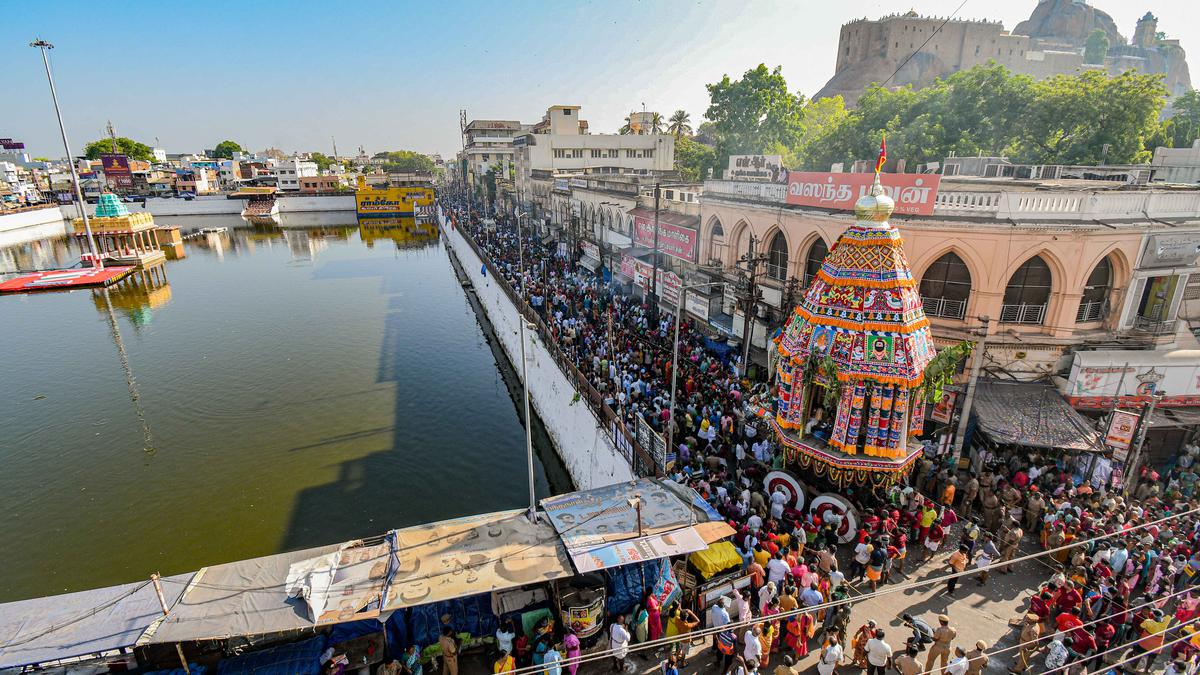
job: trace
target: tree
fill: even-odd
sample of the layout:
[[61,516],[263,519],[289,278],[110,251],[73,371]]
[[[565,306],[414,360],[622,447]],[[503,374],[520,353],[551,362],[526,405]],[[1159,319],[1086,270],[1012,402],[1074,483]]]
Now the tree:
[[[125,137],[118,137],[116,141],[118,153],[127,155],[131,159],[150,161],[153,160],[153,149],[149,146]],[[91,160],[99,159],[101,154],[112,153],[112,138],[104,138],[87,144],[84,149],[84,156]]]
[[1108,51],[1110,47],[1110,42],[1107,34],[1103,29],[1095,28],[1086,40],[1084,52],[1084,63],[1091,64],[1103,64]]
[[704,121],[696,129],[694,139],[699,142],[711,146],[715,146],[719,138],[719,134],[714,123],[710,121]]
[[316,164],[319,171],[323,172],[329,169],[330,166],[335,163],[334,159],[320,152],[309,152],[310,160]]
[[687,136],[679,136],[675,142],[675,167],[680,173],[682,180],[689,182],[695,182],[707,178],[709,169],[715,169],[715,161],[716,155],[713,148],[698,142]]
[[681,137],[692,133],[692,128],[690,125],[690,115],[684,110],[680,109],[675,111],[670,117],[668,121],[669,123],[667,129],[669,133],[673,134],[678,142]]
[[1200,91],[1193,89],[1175,98],[1172,103],[1172,116],[1169,120],[1170,124],[1172,147],[1190,147],[1200,135]]
[[241,152],[245,152],[243,146],[231,140],[224,140],[217,144],[213,152],[213,157],[220,159],[233,159],[234,153]]
[[618,129],[618,133],[622,135],[627,135],[633,133],[633,124],[632,119],[633,115],[632,113],[624,118],[624,125]]
[[727,74],[721,81],[706,86],[710,96],[710,104],[705,114],[706,118],[714,123],[718,137],[716,145],[716,165],[725,164],[730,154],[763,154],[766,149],[781,147],[791,148],[797,145],[803,132],[802,111],[805,100],[802,94],[789,92],[780,67],[769,70],[761,63],[757,68],[747,71],[740,80],[731,80]]
[[651,133],[660,134],[663,132],[663,119],[660,113],[654,112],[649,114],[651,115],[649,126]]
[[387,160],[383,167],[386,172],[393,173],[433,173],[435,168],[433,161],[426,155],[412,151],[401,150],[376,153],[373,158]]
[[1035,83],[1035,95],[1020,125],[1021,136],[1016,155],[1019,161],[1031,163],[1096,164],[1102,162],[1123,164],[1148,162],[1152,153],[1146,149],[1147,142],[1158,129],[1158,117],[1166,98],[1161,76],[1128,71],[1112,78],[1099,71],[1087,71],[1074,76],[1060,75]]

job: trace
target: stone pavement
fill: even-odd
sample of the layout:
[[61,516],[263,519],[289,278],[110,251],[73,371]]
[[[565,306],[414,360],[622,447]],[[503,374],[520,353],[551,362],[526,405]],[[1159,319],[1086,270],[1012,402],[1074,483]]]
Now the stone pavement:
[[[938,614],[947,613],[959,635],[955,642],[970,651],[977,640],[983,640],[989,645],[988,651],[1017,644],[1019,631],[1010,625],[1010,620],[1023,615],[1032,591],[1052,574],[1050,568],[1037,559],[1018,564],[1013,574],[1001,574],[994,570],[985,586],[979,587],[973,577],[961,579],[954,596],[946,595],[944,581],[925,587],[884,594],[855,603],[848,626],[847,649],[854,630],[871,618],[885,629],[887,642],[899,653],[911,632],[899,619],[904,612],[922,618],[936,628]],[[885,589],[897,584],[933,578],[949,572],[945,560],[957,546],[957,535],[951,548],[949,538],[939,552],[897,581],[897,575],[893,574],[893,583],[880,588]],[[707,654],[709,637],[703,643],[693,646],[689,652],[688,665],[680,671],[686,675],[719,673],[720,662]],[[661,658],[636,651],[629,660],[636,672],[646,674],[660,672]],[[459,670],[465,675],[493,672],[483,656],[472,655],[463,659]],[[1002,674],[1014,663],[1017,649],[992,657],[986,672]],[[580,675],[599,675],[612,672],[610,659],[580,665]],[[816,673],[817,643],[815,639],[810,644],[810,655],[797,664],[797,672]],[[774,654],[761,675],[770,675],[782,661],[782,654]],[[1022,554],[1035,552],[1037,548],[1033,538],[1027,538],[1022,547]],[[845,665],[838,669],[842,673],[863,672],[852,666]],[[869,585],[864,582],[857,585],[861,595],[870,591]],[[602,639],[593,650],[607,649],[607,641]],[[922,652],[917,659],[923,664],[927,652]]]

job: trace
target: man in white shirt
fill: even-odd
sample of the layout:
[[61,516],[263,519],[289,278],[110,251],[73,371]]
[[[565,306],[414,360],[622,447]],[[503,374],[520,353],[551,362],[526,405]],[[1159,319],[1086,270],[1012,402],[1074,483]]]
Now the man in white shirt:
[[770,498],[771,504],[771,517],[777,521],[782,519],[786,504],[791,501],[784,487],[778,486],[772,494]]
[[781,553],[776,553],[776,555],[769,560],[766,569],[768,581],[775,582],[777,588],[782,586],[790,570],[786,562],[782,558]]
[[[708,626],[711,628],[718,628],[724,626],[730,622],[730,618],[727,609],[731,603],[728,597],[723,597],[715,604],[710,608],[708,618]],[[714,632],[712,645],[710,651],[714,654],[718,653],[718,637]]]
[[743,658],[747,661],[753,660],[758,661],[762,654],[762,647],[759,639],[760,629],[758,625],[754,625],[744,633],[744,641]]
[[610,627],[610,650],[612,651],[614,662],[614,670],[624,673],[625,669],[625,662],[628,652],[628,647],[631,636],[629,632],[625,627],[625,619],[624,615],[618,615],[613,623]]
[[868,640],[866,645],[868,665],[867,675],[883,675],[891,662],[893,652],[891,647],[884,640],[885,634],[882,629],[876,629],[874,637]]
[[956,646],[954,650],[954,658],[949,661],[945,672],[949,675],[964,675],[969,665],[965,652],[961,646]]
[[758,532],[762,527],[762,520],[756,512],[747,519],[747,528],[753,533]]

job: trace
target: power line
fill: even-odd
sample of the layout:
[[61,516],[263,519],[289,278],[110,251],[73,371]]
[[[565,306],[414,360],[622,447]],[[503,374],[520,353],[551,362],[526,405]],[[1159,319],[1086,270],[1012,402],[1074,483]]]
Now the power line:
[[[1126,536],[1131,532],[1180,518],[1200,513],[1200,507],[1134,526],[1122,531],[1104,534],[1090,539],[1077,541],[1056,548],[1021,556],[1009,561],[998,561],[985,566],[959,572],[948,573],[926,579],[888,587],[858,597],[826,602],[774,614],[765,620],[777,621],[804,614],[843,605],[852,605],[878,596],[902,592],[940,583],[951,579],[971,576],[979,573],[1083,546],[1113,537]],[[658,648],[675,643],[747,627],[764,622],[763,617],[753,617],[715,627],[710,627],[666,638],[639,643],[626,648],[628,653]],[[616,650],[609,649],[572,659],[565,659],[562,663],[563,667],[612,657]],[[512,675],[530,675],[543,671],[545,666],[529,666],[511,671]]]
[[881,85],[885,87],[906,64],[932,40],[949,21],[953,19],[962,8],[966,4],[968,0],[963,0],[949,17],[945,19],[916,50],[911,53]]

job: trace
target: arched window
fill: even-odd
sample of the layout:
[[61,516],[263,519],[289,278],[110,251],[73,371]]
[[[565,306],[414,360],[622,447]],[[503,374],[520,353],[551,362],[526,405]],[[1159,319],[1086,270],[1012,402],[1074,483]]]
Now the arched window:
[[804,285],[807,287],[820,269],[824,258],[828,252],[827,246],[822,238],[817,238],[810,248],[806,257],[804,276]]
[[717,260],[721,259],[724,255],[725,245],[724,233],[723,228],[719,220],[714,219],[712,227],[709,234],[708,245],[708,253],[706,261]]
[[1077,323],[1100,321],[1104,319],[1107,314],[1108,302],[1112,287],[1112,266],[1110,260],[1106,257],[1099,262],[1091,273],[1085,284],[1077,317]]
[[782,280],[787,277],[788,259],[787,243],[781,232],[776,232],[772,238],[768,248],[767,273],[769,277],[773,279]]
[[958,255],[953,252],[948,252],[933,263],[925,272],[920,283],[920,291],[923,301],[925,314],[929,316],[958,319],[964,318],[971,289],[971,275],[966,265]]
[[1052,276],[1050,268],[1040,256],[1035,256],[1023,264],[1011,277],[1006,288],[1000,319],[1001,323],[1039,324],[1043,323],[1052,285]]

